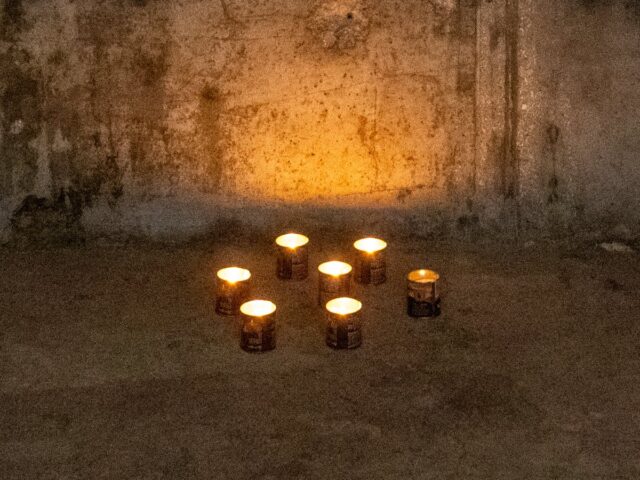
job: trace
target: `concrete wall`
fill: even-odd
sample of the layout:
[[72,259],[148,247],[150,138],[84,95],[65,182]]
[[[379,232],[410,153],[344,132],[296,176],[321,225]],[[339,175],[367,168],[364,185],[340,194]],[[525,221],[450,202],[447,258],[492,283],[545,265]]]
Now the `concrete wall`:
[[0,221],[5,237],[49,238],[138,233],[153,235],[187,235],[234,227],[278,228],[309,223],[376,230],[390,228],[422,234],[469,235],[480,231],[562,233],[595,228],[603,219],[638,229],[640,127],[635,113],[640,105],[640,13],[633,2],[517,0],[343,0],[311,2],[307,0],[59,0],[39,1],[1,0],[0,43]]
[[563,2],[548,0],[520,0],[522,31],[519,41],[520,94],[518,143],[520,149],[522,210],[524,219],[528,224],[545,226],[554,231],[573,230],[580,227],[595,231],[606,232],[621,223],[638,233],[640,218],[640,4],[637,0],[587,0]]

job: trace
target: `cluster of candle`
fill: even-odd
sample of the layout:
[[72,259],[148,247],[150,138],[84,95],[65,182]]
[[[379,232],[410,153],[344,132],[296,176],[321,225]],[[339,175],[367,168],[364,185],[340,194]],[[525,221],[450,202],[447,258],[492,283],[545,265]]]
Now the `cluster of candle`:
[[[386,282],[386,261],[385,256],[386,242],[376,238],[363,238],[353,243],[356,253],[354,267],[342,261],[329,261],[319,265],[318,304],[326,309],[326,344],[337,349],[350,349],[358,347],[362,342],[361,302],[350,296],[352,273],[358,283],[377,285]],[[249,300],[251,273],[246,268],[228,267],[217,271],[216,312],[222,315],[241,315],[241,347],[248,352],[261,352],[275,349],[275,319],[276,305],[271,301],[260,299]],[[410,272],[407,277],[407,313],[413,317],[432,317],[440,314],[440,298],[437,286],[439,275],[431,270],[421,269]],[[290,233],[278,237],[275,242],[277,247],[277,277],[286,280],[305,280],[308,276],[308,238],[304,235]]]

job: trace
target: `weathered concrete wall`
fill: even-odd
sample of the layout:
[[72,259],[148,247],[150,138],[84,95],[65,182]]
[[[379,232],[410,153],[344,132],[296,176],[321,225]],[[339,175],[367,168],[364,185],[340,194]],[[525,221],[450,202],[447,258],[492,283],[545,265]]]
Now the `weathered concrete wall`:
[[[235,222],[262,227],[307,221],[409,229],[422,233],[467,233],[482,230],[514,232],[536,226],[550,232],[588,226],[614,211],[617,220],[638,227],[638,199],[628,200],[640,183],[636,157],[640,149],[637,123],[640,15],[623,2],[568,2],[560,6],[551,1],[393,0],[189,0],[178,2],[146,0],[25,1],[2,0],[0,42],[0,221],[6,236],[50,237],[123,232],[178,235],[202,232]],[[596,88],[588,76],[598,75]]]
[[640,2],[633,0],[586,0],[563,2],[548,0],[520,0],[521,34],[519,40],[519,75],[518,136],[522,222],[526,225],[540,225],[552,231],[563,231],[583,228],[604,234],[620,223],[638,233],[640,220],[640,54]]

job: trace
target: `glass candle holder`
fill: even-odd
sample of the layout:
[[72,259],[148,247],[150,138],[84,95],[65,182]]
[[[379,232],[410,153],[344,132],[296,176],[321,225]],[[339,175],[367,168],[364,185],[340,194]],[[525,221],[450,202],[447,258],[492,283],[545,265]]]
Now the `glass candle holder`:
[[329,301],[326,305],[327,316],[326,337],[326,343],[331,347],[337,349],[351,349],[359,347],[362,342],[362,333],[360,312],[362,305],[360,301],[347,297],[341,297]]
[[440,297],[438,289],[439,274],[434,271],[426,269],[419,269],[409,273],[407,277],[407,313],[412,317],[433,317],[438,316],[441,312],[440,301]]
[[385,251],[387,244],[383,240],[375,238],[364,238],[355,242],[354,246],[356,250],[355,273],[355,277],[356,281],[362,284],[383,284],[386,280],[386,266]]
[[319,265],[318,269],[319,273],[318,302],[319,306],[324,306],[330,300],[335,298],[348,296],[350,292],[350,288],[352,268],[348,263],[337,261],[329,261]]
[[265,300],[252,300],[241,305],[240,310],[242,323],[241,332],[241,348],[248,352],[263,352],[272,350],[276,347],[275,328],[275,317],[276,305],[272,302]]
[[307,246],[309,239],[303,235],[293,233],[289,233],[278,237],[276,243],[278,251],[277,256],[277,275],[279,279],[294,280],[302,280],[308,277],[308,253]]
[[237,267],[229,267],[218,270],[216,277],[216,293],[215,312],[221,315],[237,315],[241,304],[247,299],[250,293],[250,282],[251,274],[249,270]]

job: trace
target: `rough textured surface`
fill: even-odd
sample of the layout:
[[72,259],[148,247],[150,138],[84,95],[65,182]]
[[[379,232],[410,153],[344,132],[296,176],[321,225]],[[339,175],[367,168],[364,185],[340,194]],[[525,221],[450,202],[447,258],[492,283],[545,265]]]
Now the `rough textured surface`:
[[[364,302],[364,344],[358,351],[333,352],[323,344],[322,316],[316,305],[316,276],[298,284],[275,280],[275,256],[263,243],[240,242],[233,246],[209,244],[169,249],[145,245],[116,249],[81,248],[21,253],[0,250],[0,406],[0,475],[4,480],[99,478],[354,479],[506,478],[511,479],[636,479],[640,477],[640,353],[639,349],[640,265],[637,255],[616,255],[590,249],[543,248],[488,250],[415,242],[389,245],[389,283],[356,291]],[[278,306],[278,345],[276,351],[259,356],[241,352],[235,321],[214,316],[212,270],[230,261],[241,262],[255,272],[255,293],[274,299]],[[404,315],[404,274],[409,267],[423,265],[426,259],[445,276],[444,314],[436,321],[412,321]],[[312,242],[312,266],[344,250],[345,243],[326,239]]]
[[640,208],[640,170],[638,160],[640,153],[640,123],[636,117],[640,107],[640,3],[636,1],[613,1],[595,0],[575,2],[521,1],[522,35],[520,39],[520,115],[518,141],[520,146],[521,186],[523,221],[561,231],[598,219],[591,227],[596,231],[606,231],[625,221],[637,234]]
[[[263,226],[265,210],[274,222],[291,223],[311,212],[319,223],[330,224],[335,215],[354,218],[346,208],[373,208],[366,217],[419,234],[470,235],[480,232],[603,233],[620,222],[638,234],[640,172],[637,167],[639,128],[640,12],[633,1],[441,0],[270,0],[188,0],[177,2],[129,0],[46,1],[1,0],[0,15],[0,240],[46,238],[51,231],[75,232],[74,236],[132,234],[156,236],[204,233],[230,220],[256,228]],[[15,219],[30,194],[47,207],[33,219]],[[73,199],[72,225],[60,227],[61,211],[49,208],[61,198]]]

